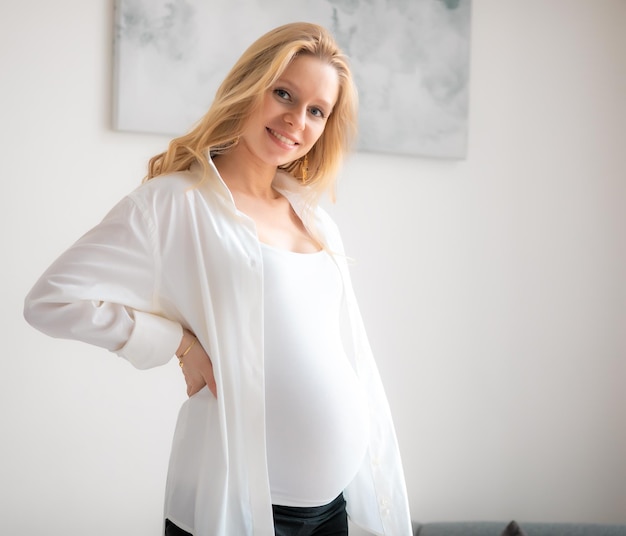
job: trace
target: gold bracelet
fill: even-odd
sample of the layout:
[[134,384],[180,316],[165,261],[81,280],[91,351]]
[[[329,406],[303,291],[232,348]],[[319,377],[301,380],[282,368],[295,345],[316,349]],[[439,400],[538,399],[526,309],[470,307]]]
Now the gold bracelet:
[[179,357],[178,355],[179,363],[182,369],[183,363],[183,359],[189,352],[195,344],[197,342],[197,338],[194,337],[193,341],[190,344]]

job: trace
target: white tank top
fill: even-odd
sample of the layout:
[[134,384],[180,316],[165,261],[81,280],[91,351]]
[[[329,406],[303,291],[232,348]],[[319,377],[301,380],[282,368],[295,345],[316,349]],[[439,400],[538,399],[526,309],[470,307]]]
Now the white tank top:
[[308,507],[324,505],[336,498],[353,479],[361,465],[368,443],[368,429],[365,399],[361,386],[341,342],[339,317],[343,288],[338,268],[330,255],[325,251],[309,254],[296,253],[262,244],[264,267],[264,304],[267,454],[272,502],[279,505]]

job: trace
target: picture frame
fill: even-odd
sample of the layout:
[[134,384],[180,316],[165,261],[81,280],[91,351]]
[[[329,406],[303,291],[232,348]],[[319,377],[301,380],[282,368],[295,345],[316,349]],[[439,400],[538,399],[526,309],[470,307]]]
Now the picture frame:
[[244,50],[258,37],[278,25],[300,20],[321,24],[332,32],[341,48],[349,57],[360,97],[358,151],[427,157],[461,159],[466,157],[468,132],[471,0],[319,0],[315,2],[276,0],[231,0],[227,3],[215,3],[204,0],[116,0],[115,33],[114,128],[120,131],[152,133],[176,136],[183,134],[206,112],[221,81]]

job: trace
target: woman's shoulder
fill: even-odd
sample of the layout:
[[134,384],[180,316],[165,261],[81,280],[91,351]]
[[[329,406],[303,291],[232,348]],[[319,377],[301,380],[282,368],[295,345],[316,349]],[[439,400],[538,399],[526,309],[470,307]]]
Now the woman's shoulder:
[[314,212],[315,225],[323,234],[327,242],[335,249],[342,243],[340,231],[336,223],[332,217],[324,208],[317,206]]
[[189,171],[182,171],[163,175],[148,180],[142,183],[128,195],[135,199],[151,200],[161,197],[166,197],[170,198],[182,195],[200,182],[200,177]]
[[174,207],[180,204],[187,203],[189,199],[198,196],[210,204],[212,198],[217,198],[218,192],[210,177],[203,176],[202,172],[196,168],[188,170],[165,174],[145,181],[128,195],[136,203],[144,206],[163,207]]

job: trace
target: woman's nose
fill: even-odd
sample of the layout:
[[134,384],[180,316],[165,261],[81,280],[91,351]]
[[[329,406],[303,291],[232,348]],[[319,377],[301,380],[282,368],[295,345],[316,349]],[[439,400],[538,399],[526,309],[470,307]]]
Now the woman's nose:
[[306,108],[297,108],[291,110],[286,114],[285,119],[288,123],[298,130],[303,130],[305,126],[306,120]]

